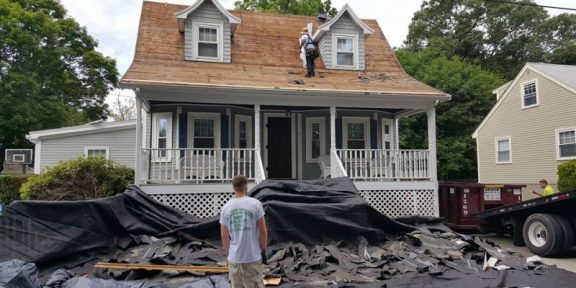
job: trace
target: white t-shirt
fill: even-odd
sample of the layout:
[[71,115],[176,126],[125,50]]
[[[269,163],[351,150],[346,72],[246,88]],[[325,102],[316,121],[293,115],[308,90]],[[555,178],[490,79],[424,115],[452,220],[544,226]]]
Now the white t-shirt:
[[230,246],[228,258],[229,262],[242,264],[255,262],[261,260],[261,252],[259,240],[259,234],[257,221],[265,215],[261,202],[256,199],[246,196],[239,198],[233,198],[226,203],[222,210],[219,223],[227,227],[230,237]]

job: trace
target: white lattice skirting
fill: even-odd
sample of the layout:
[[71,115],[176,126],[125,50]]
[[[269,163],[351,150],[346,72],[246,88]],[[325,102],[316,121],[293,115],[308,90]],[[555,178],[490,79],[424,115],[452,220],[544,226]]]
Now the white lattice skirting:
[[435,216],[436,194],[434,189],[428,190],[365,190],[359,191],[359,194],[376,209],[380,212],[390,217],[413,216],[411,215],[426,216]]
[[[435,216],[436,194],[434,189],[429,190],[365,190],[359,191],[360,195],[376,209],[380,212],[391,217],[409,216],[413,215],[428,216]],[[206,218],[218,215],[221,209],[224,205],[233,195],[232,193],[214,193],[194,193],[172,194],[151,194],[150,196],[156,200],[166,205],[201,218]]]

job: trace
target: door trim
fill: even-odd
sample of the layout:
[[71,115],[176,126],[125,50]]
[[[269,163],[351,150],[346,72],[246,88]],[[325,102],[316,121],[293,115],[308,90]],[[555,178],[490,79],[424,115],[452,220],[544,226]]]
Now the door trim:
[[292,178],[296,179],[297,175],[296,158],[296,125],[296,121],[295,113],[291,113],[265,112],[263,114],[264,123],[263,128],[263,147],[264,153],[262,153],[263,159],[264,171],[267,179],[268,177],[268,169],[267,171],[268,164],[268,126],[268,118],[291,118],[291,134],[292,165],[291,163],[292,171]]
[[386,124],[390,125],[390,129],[389,133],[390,139],[390,146],[392,150],[397,149],[398,149],[395,144],[396,142],[396,130],[395,123],[394,119],[384,118],[382,118],[381,133],[382,149],[386,149],[385,146],[385,141],[386,143],[385,136],[385,126]]

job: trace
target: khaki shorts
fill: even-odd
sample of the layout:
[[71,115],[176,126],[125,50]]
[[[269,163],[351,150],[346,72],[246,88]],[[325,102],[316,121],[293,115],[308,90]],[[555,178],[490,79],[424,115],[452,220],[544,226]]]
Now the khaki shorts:
[[257,261],[257,262],[241,264],[235,263],[228,263],[229,274],[230,280],[230,288],[264,288],[263,280],[263,276],[262,265],[261,261]]

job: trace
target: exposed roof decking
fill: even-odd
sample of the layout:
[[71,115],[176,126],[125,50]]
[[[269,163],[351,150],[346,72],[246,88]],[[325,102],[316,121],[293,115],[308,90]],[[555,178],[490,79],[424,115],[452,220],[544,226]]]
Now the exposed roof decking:
[[299,90],[342,91],[424,95],[448,99],[448,95],[411,78],[401,68],[391,48],[375,20],[363,20],[376,32],[366,38],[366,71],[338,71],[325,69],[321,60],[317,59],[317,78],[306,79],[304,85],[290,83],[295,79],[302,79],[304,72],[299,56],[299,45],[298,38],[303,27],[312,22],[317,30],[318,24],[314,17],[233,11],[234,15],[241,19],[241,24],[237,26],[232,45],[232,64],[184,61],[184,36],[178,30],[178,21],[174,15],[188,6],[148,2],[144,2],[142,12],[134,61],[121,81],[123,85],[211,86]]

